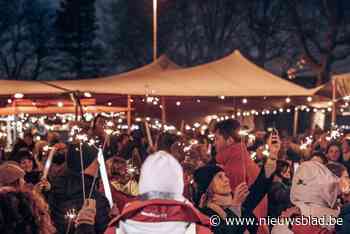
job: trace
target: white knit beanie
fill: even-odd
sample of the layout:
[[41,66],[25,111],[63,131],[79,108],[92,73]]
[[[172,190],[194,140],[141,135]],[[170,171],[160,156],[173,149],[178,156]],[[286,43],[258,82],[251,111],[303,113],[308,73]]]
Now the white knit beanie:
[[177,199],[176,200],[183,198],[184,183],[183,178],[183,170],[181,166],[177,160],[173,156],[168,153],[164,151],[160,151],[148,156],[141,168],[141,171],[139,183],[139,191],[141,195],[146,193],[155,192],[172,193]]
[[323,207],[332,208],[336,201],[339,192],[338,187],[338,178],[324,165],[316,161],[311,160],[302,163],[295,174],[293,180],[291,190],[291,201],[294,205],[303,204],[314,204]]

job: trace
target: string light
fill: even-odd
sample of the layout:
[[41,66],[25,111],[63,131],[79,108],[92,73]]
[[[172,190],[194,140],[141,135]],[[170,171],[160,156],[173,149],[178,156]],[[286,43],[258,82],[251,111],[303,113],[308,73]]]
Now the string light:
[[202,101],[199,99],[197,99],[196,102],[199,103]]
[[108,106],[112,106],[112,103],[110,102],[107,103]]
[[92,94],[88,92],[84,92],[84,96],[87,98],[91,98],[92,96]]
[[58,102],[57,105],[59,107],[63,107],[64,106],[63,102]]
[[291,100],[288,96],[285,101],[287,102],[285,103],[290,103],[291,101]]
[[244,98],[243,100],[242,98],[242,103],[244,104],[248,104],[246,103],[248,102],[246,98]]
[[14,98],[19,99],[23,98],[24,96],[24,94],[20,93],[15,93],[14,96]]
[[312,97],[308,96],[310,97],[307,97],[307,101],[310,102],[312,102],[313,98],[312,100]]
[[178,100],[176,103],[177,106],[180,106],[181,104],[180,100],[179,102]]
[[10,104],[13,102],[11,101],[13,100],[9,99],[6,101]]
[[225,96],[220,96],[219,98],[222,100],[226,99],[225,98]]
[[194,127],[197,128],[201,127],[200,126],[200,123],[196,122],[195,124],[194,122]]

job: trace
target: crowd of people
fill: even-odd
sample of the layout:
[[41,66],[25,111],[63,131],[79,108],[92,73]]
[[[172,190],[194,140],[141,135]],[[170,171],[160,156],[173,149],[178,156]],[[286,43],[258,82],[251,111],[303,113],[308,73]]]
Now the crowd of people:
[[[328,133],[318,129],[311,131],[297,139],[280,133],[275,129],[265,132],[258,131],[250,134],[254,136],[254,141],[242,135],[239,122],[232,119],[217,122],[210,132],[215,139],[203,134],[182,135],[165,132],[154,134],[155,143],[151,144],[148,135],[139,130],[117,135],[107,134],[105,130],[106,119],[98,115],[86,130],[86,135],[100,143],[96,146],[77,138],[70,141],[65,141],[59,132],[49,132],[44,140],[36,141],[31,132],[26,132],[22,138],[18,140],[11,151],[2,156],[0,167],[0,233],[49,234],[83,234],[117,234],[212,233],[216,234],[237,233],[263,234],[272,233],[308,233],[313,234],[350,233],[350,134],[345,131],[339,137],[330,137]],[[259,223],[260,218],[293,218],[302,217],[333,217],[342,219],[342,224],[310,224],[306,225],[286,224],[273,225]],[[106,197],[107,189],[101,178],[100,165],[97,158],[100,148],[103,152],[113,204]],[[234,223],[223,222],[228,219],[237,220],[248,219],[254,222]]]

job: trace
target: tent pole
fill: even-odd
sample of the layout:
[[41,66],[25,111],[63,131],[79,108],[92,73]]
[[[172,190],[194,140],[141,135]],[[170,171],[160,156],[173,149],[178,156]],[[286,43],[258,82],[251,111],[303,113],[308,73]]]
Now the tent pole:
[[296,137],[298,132],[298,124],[299,114],[299,110],[297,109],[295,109],[294,114],[294,118],[293,133],[293,137]]
[[69,95],[74,105],[75,109],[75,121],[78,121],[78,106],[75,94],[72,92],[70,93],[69,94]]
[[333,77],[332,82],[332,115],[331,122],[332,126],[336,124],[336,81]]
[[236,99],[237,98],[233,97],[233,101],[234,113],[235,118],[237,119],[237,104]]
[[8,115],[6,119],[7,129],[7,136],[6,147],[6,151],[10,151],[11,150],[13,145],[14,145],[13,136],[12,127],[11,125],[13,117],[12,115]]
[[161,97],[161,106],[162,104],[161,111],[161,117],[162,125],[165,125],[166,123],[166,108],[165,97]]
[[181,120],[180,128],[180,132],[183,133],[184,132],[185,122],[184,120]]
[[128,95],[127,98],[127,118],[128,130],[128,134],[132,133],[131,132],[131,95]]

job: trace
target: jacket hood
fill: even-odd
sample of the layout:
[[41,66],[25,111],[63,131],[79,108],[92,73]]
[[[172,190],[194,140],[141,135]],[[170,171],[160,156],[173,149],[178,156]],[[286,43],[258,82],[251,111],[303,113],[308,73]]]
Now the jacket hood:
[[109,226],[115,226],[119,221],[123,221],[129,219],[136,221],[143,222],[161,223],[162,222],[178,222],[199,223],[206,226],[210,226],[209,218],[198,211],[192,204],[171,200],[166,200],[154,199],[156,200],[142,201],[135,201],[128,204],[124,207],[122,214],[114,219],[110,222]]

